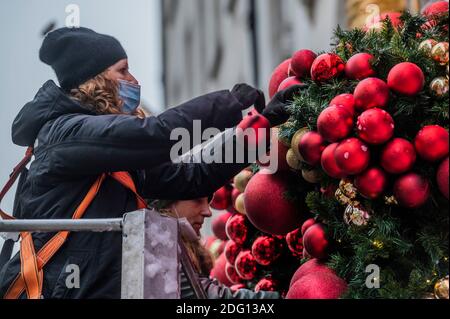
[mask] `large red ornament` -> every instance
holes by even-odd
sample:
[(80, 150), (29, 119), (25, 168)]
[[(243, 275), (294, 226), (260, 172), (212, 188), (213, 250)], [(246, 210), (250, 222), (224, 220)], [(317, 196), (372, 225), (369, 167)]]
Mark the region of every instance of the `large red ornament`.
[(345, 108), (352, 116), (352, 118), (355, 114), (355, 100), (353, 94), (342, 94), (337, 96), (331, 101), (329, 106), (341, 106)]
[(323, 54), (317, 57), (314, 61), (311, 68), (311, 76), (314, 81), (321, 82), (330, 80), (339, 76), (345, 69), (345, 64), (341, 58), (335, 54), (330, 53), (326, 54)]
[(233, 284), (239, 284), (242, 280), (237, 273), (236, 269), (235, 268), (232, 264), (228, 263), (227, 264), (225, 268), (225, 273), (227, 277), (228, 280)]
[(300, 278), (299, 280), (294, 283), (287, 294), (286, 299), (338, 299), (347, 291), (347, 284), (345, 281), (334, 274), (329, 272), (313, 272)]
[(268, 171), (262, 170), (252, 178), (247, 187), (245, 193), (245, 205), (248, 218), (256, 228), (266, 233), (274, 235), (285, 235), (296, 228), (296, 225), (302, 221), (302, 217), (297, 211), (295, 206), (285, 198), (289, 176), (287, 173), (270, 174)]
[(298, 258), (303, 258), (303, 250), (304, 250), (302, 234), (301, 229), (296, 229), (286, 235), (286, 240), (288, 247), (292, 254), (294, 256)]
[(317, 56), (313, 51), (307, 50), (301, 50), (294, 53), (294, 54), (291, 61), (291, 69), (294, 74), (300, 78), (306, 78), (310, 76), (311, 74), (311, 68), (313, 63), (317, 57)]
[(226, 233), (229, 239), (240, 245), (241, 245), (246, 241), (248, 234), (248, 228), (246, 224), (246, 217), (242, 215), (238, 214), (235, 215), (229, 219), (226, 225)]
[(271, 76), (271, 79), (269, 85), (269, 96), (271, 100), (273, 97), (277, 92), (280, 85), (285, 79), (289, 77), (288, 73), (290, 64), (291, 63), (291, 59), (287, 59), (278, 66), (276, 67)]
[(213, 268), (211, 271), (210, 277), (213, 278), (217, 279), (220, 283), (230, 288), (233, 284), (228, 278), (226, 274), (226, 268), (227, 262), (225, 258), (224, 254), (221, 254), (216, 260)]
[(360, 194), (369, 199), (375, 199), (382, 195), (386, 188), (388, 182), (386, 173), (381, 169), (376, 167), (372, 167), (356, 177), (354, 182), (355, 186)]
[(326, 146), (325, 141), (319, 133), (315, 132), (307, 132), (302, 138), (298, 146), (298, 149), (303, 161), (313, 166), (317, 166), (320, 163), (321, 155)]
[(328, 252), (327, 252), (329, 244), (324, 226), (321, 224), (315, 224), (308, 228), (303, 237), (303, 243), (304, 247), (308, 254), (314, 258), (323, 259), (328, 257)]
[(231, 188), (228, 186), (224, 186), (215, 192), (212, 200), (210, 204), (210, 205), (213, 209), (220, 210), (224, 210), (228, 208), (231, 204)]
[(424, 87), (425, 83), (425, 77), (423, 72), (416, 64), (408, 62), (403, 62), (393, 67), (389, 73), (387, 81), (390, 89), (400, 94), (410, 96), (414, 96), (418, 94)]
[(277, 291), (278, 283), (277, 281), (270, 277), (260, 280), (256, 285), (255, 288), (255, 292), (263, 291), (267, 291), (272, 292)]
[(346, 175), (342, 170), (337, 164), (335, 157), (335, 151), (339, 144), (337, 142), (326, 147), (322, 154), (321, 162), (322, 168), (328, 176), (329, 176), (336, 179), (341, 179), (345, 177)]
[(378, 108), (374, 108), (366, 111), (362, 113), (358, 119), (357, 124), (357, 131), (361, 139), (370, 144), (377, 145), (383, 144), (390, 140), (394, 134), (394, 127), (395, 129), (394, 121), (391, 115), (384, 110)]
[(369, 77), (373, 77), (376, 73), (372, 66), (372, 63), (374, 59), (373, 55), (366, 53), (358, 53), (349, 59), (346, 65), (345, 71), (347, 78), (354, 80), (361, 80), (365, 79)]
[(413, 173), (408, 173), (397, 180), (394, 185), (394, 193), (395, 197), (401, 206), (408, 208), (416, 208), (420, 207), (425, 204), (428, 199), (430, 195), (430, 185), (427, 179), (417, 174)]
[(356, 138), (350, 138), (345, 141), (341, 142), (336, 148), (335, 153), (335, 159), (338, 166), (342, 171), (346, 175), (356, 175), (361, 173), (368, 167), (370, 159), (370, 152), (369, 147), (360, 140)]
[(449, 199), (449, 158), (447, 157), (442, 163), (439, 168), (437, 174), (437, 181), (439, 189), (444, 196), (448, 199)]
[(237, 273), (241, 279), (246, 280), (251, 280), (255, 278), (257, 270), (257, 263), (250, 251), (244, 251), (240, 253), (236, 259), (235, 266)]
[(242, 250), (242, 246), (231, 240), (229, 240), (226, 245), (224, 251), (225, 259), (226, 257), (227, 262), (233, 265), (234, 265), (235, 262), (238, 255)]
[(252, 246), (252, 254), (258, 263), (263, 266), (268, 266), (272, 264), (276, 260), (280, 257), (282, 250), (282, 246), (281, 242), (276, 239), (272, 237), (267, 236), (258, 237), (254, 242)]
[(301, 232), (302, 236), (304, 235), (308, 228), (309, 229), (312, 225), (316, 224), (316, 220), (313, 218), (309, 218), (311, 219), (306, 220), (303, 224), (301, 228)]
[[(354, 123), (352, 114), (348, 112), (346, 108), (342, 106), (331, 106), (322, 111), (322, 112), (318, 118), (317, 124), (320, 135), (322, 135), (325, 140), (331, 143), (337, 142), (347, 137), (351, 133)], [(318, 161), (321, 159), (319, 157)]]
[(431, 3), (425, 7), (422, 11), (423, 14), (430, 17), (436, 15), (440, 15), (445, 13), (449, 11), (449, 2), (447, 1), (436, 1), (438, 2)]
[(406, 140), (401, 138), (395, 138), (386, 145), (382, 151), (381, 156), (381, 165), (388, 173), (395, 174), (402, 174), (410, 171), (413, 167), (416, 161), (416, 152), (413, 144)]
[(278, 92), (285, 90), (292, 86), (297, 85), (301, 85), (302, 83), (299, 78), (298, 78), (294, 76), (293, 77), (289, 77), (282, 82), (281, 83), (277, 91)]
[(303, 277), (311, 273), (326, 272), (333, 274), (335, 274), (335, 272), (318, 259), (311, 259), (303, 264), (294, 274), (292, 278), (290, 283), (290, 287), (292, 287), (295, 283), (296, 282)]
[(354, 93), (355, 103), (355, 108), (361, 112), (371, 108), (385, 108), (387, 105), (389, 100), (390, 92), (388, 85), (383, 81), (377, 78), (367, 78), (359, 83), (355, 89)]
[(437, 162), (443, 159), (448, 156), (449, 152), (449, 134), (447, 130), (440, 126), (436, 125), (431, 125), (423, 128), (418, 134), (415, 139), (415, 147), (418, 155), (425, 160), (431, 162)]
[(226, 213), (222, 213), (214, 218), (212, 222), (212, 230), (215, 236), (219, 239), (224, 241), (227, 240), (226, 227), (227, 222), (232, 216), (232, 214), (228, 212), (224, 212)]

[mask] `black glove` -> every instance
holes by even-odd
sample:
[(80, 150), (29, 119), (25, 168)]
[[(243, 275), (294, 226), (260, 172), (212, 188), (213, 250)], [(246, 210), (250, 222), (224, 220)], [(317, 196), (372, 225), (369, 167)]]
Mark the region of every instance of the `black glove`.
[(252, 106), (254, 106), (259, 113), (265, 108), (265, 100), (264, 93), (260, 90), (254, 88), (246, 84), (238, 84), (231, 90), (231, 94), (243, 105), (244, 110)]
[(272, 127), (274, 127), (283, 124), (288, 120), (290, 116), (288, 108), (292, 103), (294, 95), (299, 93), (302, 89), (306, 88), (306, 85), (295, 85), (285, 90), (278, 92), (269, 103), (266, 108), (260, 113), (268, 119)]

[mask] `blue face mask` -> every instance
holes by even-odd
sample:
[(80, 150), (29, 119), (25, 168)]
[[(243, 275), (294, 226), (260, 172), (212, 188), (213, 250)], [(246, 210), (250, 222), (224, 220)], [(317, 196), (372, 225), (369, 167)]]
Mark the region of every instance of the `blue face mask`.
[(119, 97), (124, 101), (123, 107), (123, 111), (132, 115), (140, 105), (141, 91), (141, 86), (124, 80), (119, 80)]

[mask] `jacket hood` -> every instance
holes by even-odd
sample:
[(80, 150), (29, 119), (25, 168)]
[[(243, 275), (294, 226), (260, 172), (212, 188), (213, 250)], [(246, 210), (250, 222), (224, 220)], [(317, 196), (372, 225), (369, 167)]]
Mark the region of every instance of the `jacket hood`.
[(25, 105), (16, 117), (12, 125), (12, 140), (14, 144), (26, 147), (33, 146), (38, 135), (42, 127), (49, 121), (56, 119), (65, 114), (94, 114), (85, 108), (79, 103), (71, 98), (59, 87), (52, 81), (52, 80), (48, 80), (38, 92), (33, 100)]

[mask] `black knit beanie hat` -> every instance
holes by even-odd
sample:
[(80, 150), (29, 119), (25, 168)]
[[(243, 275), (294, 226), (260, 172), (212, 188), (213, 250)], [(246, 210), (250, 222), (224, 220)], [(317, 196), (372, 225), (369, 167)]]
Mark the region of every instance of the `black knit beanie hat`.
[(88, 28), (68, 28), (64, 27), (56, 30), (49, 33), (44, 40), (39, 53), (40, 60), (53, 68), (60, 84), (61, 88), (67, 91), (77, 87), (81, 84), (103, 72), (111, 66), (123, 59), (127, 58), (126, 52), (118, 40), (111, 36), (100, 34)]

